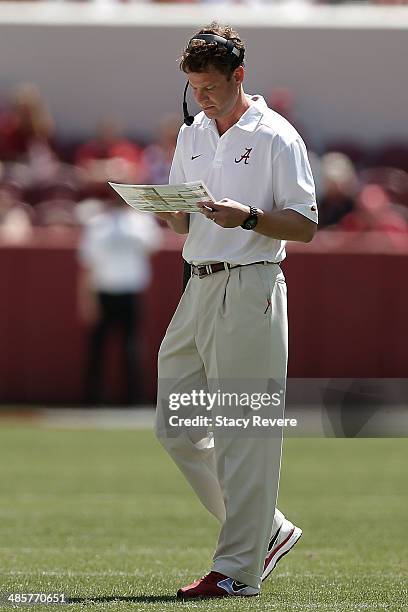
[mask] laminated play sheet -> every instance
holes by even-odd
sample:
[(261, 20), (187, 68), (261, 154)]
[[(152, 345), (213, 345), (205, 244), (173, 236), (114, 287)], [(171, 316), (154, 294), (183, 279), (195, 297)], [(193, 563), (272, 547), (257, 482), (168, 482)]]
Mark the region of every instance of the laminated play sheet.
[(210, 207), (215, 200), (214, 199), (203, 182), (198, 181), (172, 185), (141, 185), (121, 184), (109, 182), (110, 186), (124, 199), (127, 204), (140, 211), (149, 212), (171, 212), (175, 211), (196, 212), (200, 210), (197, 205), (200, 202)]

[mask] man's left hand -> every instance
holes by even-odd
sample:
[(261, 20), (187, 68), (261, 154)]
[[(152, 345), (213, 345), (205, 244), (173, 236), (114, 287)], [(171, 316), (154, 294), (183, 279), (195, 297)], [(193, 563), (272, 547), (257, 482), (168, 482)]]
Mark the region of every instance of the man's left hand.
[(203, 214), (209, 219), (213, 221), (218, 225), (225, 228), (233, 228), (241, 226), (244, 221), (246, 220), (250, 213), (250, 207), (230, 199), (226, 198), (211, 204), (212, 211), (208, 208), (208, 204), (206, 205), (199, 203), (198, 206)]

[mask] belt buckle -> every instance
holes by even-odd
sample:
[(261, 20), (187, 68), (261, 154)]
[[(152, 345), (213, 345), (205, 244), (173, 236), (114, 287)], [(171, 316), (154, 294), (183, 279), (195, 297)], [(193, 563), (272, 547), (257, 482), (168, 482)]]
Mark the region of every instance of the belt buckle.
[(201, 278), (202, 278), (207, 275), (207, 269), (206, 271), (207, 266), (203, 266), (203, 265), (201, 266), (197, 266), (198, 273), (198, 277)]

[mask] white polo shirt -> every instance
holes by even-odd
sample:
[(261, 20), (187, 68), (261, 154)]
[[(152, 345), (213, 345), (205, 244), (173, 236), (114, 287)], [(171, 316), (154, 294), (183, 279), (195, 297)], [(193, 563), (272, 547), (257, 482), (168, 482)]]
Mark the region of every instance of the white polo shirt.
[[(304, 143), (297, 131), (288, 121), (268, 107), (261, 96), (247, 96), (250, 106), (237, 123), (220, 137), (214, 120), (207, 118), (203, 111), (197, 115), (192, 126), (183, 125), (180, 130), (169, 178), (170, 184), (200, 180), (204, 182), (216, 200), (227, 198), (268, 211), (292, 209), (317, 223), (318, 219), (314, 182)], [(239, 228), (222, 228), (200, 213), (192, 213), (190, 217), (189, 233), (183, 251), (183, 257), (190, 263), (198, 264), (224, 261), (234, 264), (246, 264), (262, 261), (280, 262), (285, 258), (285, 241), (273, 239), (250, 230)]]
[(160, 246), (161, 230), (153, 216), (123, 207), (109, 210), (95, 217), (85, 228), (80, 245), (79, 256), (80, 263), (90, 270), (92, 287), (97, 291), (115, 294), (142, 292), (148, 285), (151, 277), (149, 255)]

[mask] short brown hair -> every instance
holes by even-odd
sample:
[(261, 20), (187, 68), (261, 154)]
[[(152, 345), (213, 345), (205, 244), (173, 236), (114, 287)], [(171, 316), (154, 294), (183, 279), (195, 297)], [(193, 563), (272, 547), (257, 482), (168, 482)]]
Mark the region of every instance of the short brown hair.
[[(191, 39), (184, 51), (180, 61), (180, 69), (185, 72), (205, 72), (212, 67), (230, 78), (237, 67), (243, 64), (236, 55), (231, 55), (225, 47), (217, 45), (217, 43), (209, 43), (202, 40), (191, 40)], [(235, 47), (240, 50), (245, 50), (245, 46), (237, 32), (227, 25), (221, 25), (213, 21), (210, 25), (203, 28), (196, 32), (193, 36), (204, 34), (215, 34), (233, 42)]]

